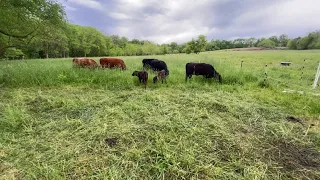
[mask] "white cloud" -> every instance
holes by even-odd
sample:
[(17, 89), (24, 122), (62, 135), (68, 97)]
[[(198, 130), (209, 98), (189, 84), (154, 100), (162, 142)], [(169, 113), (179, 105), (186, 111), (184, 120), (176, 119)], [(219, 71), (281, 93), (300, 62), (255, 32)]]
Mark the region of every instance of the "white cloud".
[(109, 16), (113, 17), (112, 18), (120, 20), (131, 19), (131, 17), (127, 15), (122, 13), (113, 12), (108, 14), (110, 15)]
[(214, 2), (209, 0), (199, 1), (186, 1), (178, 0), (173, 1), (171, 0), (157, 1), (153, 0), (149, 1), (138, 0), (140, 1), (120, 0), (116, 7), (117, 12), (108, 12), (109, 16), (119, 20), (118, 26), (114, 28), (114, 33), (131, 38), (135, 38), (149, 40), (159, 43), (168, 43), (174, 41), (179, 42), (183, 42), (188, 39), (195, 38), (200, 34), (206, 34), (212, 31), (213, 28), (208, 27), (197, 19), (203, 15), (196, 10), (204, 8), (208, 2)]
[(77, 9), (77, 8), (70, 6), (67, 5), (66, 7), (65, 5), (66, 11), (76, 11)]
[(101, 19), (109, 19), (104, 23), (105, 29), (101, 29), (102, 31), (107, 30), (109, 34), (114, 34), (126, 37), (130, 39), (136, 38), (143, 40), (150, 40), (159, 43), (169, 43), (173, 41), (180, 43), (188, 41), (192, 38), (196, 38), (199, 34), (203, 34), (207, 36), (208, 40), (215, 39), (228, 39), (236, 37), (268, 37), (274, 35), (278, 35), (285, 33), (292, 37), (295, 36), (304, 36), (309, 32), (315, 30), (320, 27), (320, 23), (317, 19), (320, 15), (318, 8), (320, 4), (319, 0), (254, 0), (161, 0), (111, 0), (107, 1), (89, 0), (69, 0), (68, 5), (78, 8), (78, 6), (87, 7), (100, 12), (100, 16), (95, 19), (96, 23), (101, 25)]

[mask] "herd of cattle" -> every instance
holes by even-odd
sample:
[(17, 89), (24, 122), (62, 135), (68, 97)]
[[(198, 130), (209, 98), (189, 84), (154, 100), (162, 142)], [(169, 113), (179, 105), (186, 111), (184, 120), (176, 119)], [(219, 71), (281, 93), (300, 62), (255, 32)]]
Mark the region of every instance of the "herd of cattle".
[[(169, 74), (168, 68), (165, 62), (161, 60), (155, 59), (143, 59), (142, 61), (143, 67), (143, 71), (134, 71), (131, 76), (138, 76), (140, 83), (143, 83), (146, 89), (148, 78), (148, 74), (147, 69), (151, 69), (158, 74), (153, 78), (153, 82), (155, 83), (159, 81), (164, 82), (167, 78)], [(213, 78), (217, 79), (221, 84), (222, 80), (221, 75), (217, 72), (211, 64), (203, 63), (187, 63), (185, 69), (186, 67), (186, 75), (185, 80), (187, 81), (188, 78), (191, 79), (192, 75), (201, 75), (207, 78)], [(104, 69), (105, 68), (109, 68), (111, 69), (116, 68), (120, 68), (123, 70), (127, 69), (125, 64), (123, 60), (119, 58), (106, 58), (100, 58), (100, 67)], [(98, 68), (99, 66), (93, 59), (87, 58), (73, 58), (73, 67), (92, 68)]]

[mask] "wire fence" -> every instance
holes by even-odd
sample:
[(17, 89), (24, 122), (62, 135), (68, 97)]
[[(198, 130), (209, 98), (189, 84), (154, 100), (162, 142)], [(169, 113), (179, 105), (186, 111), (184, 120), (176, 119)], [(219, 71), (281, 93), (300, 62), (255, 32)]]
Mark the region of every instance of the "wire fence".
[[(310, 94), (318, 96), (320, 96), (320, 91), (317, 90), (319, 89), (315, 89), (318, 85), (318, 81), (320, 74), (320, 62), (316, 72), (316, 75), (313, 86), (310, 82), (310, 87), (305, 86), (305, 84), (296, 84), (294, 83), (295, 81), (291, 79), (288, 80), (280, 79), (273, 77), (272, 78), (272, 74), (268, 73), (268, 67), (269, 66), (265, 65), (264, 79), (264, 83), (272, 81), (276, 82), (281, 86), (288, 88), (289, 88), (289, 90), (285, 90), (282, 92), (297, 92), (301, 94), (307, 93)], [(301, 70), (300, 76), (299, 80), (302, 80), (308, 77), (304, 74), (305, 64), (305, 59), (303, 62), (303, 66), (298, 70)], [(295, 70), (289, 69), (288, 68), (289, 71), (286, 70), (287, 73), (290, 73), (294, 71)], [(309, 75), (308, 78), (310, 78)], [(294, 90), (291, 89), (295, 88), (294, 89)]]

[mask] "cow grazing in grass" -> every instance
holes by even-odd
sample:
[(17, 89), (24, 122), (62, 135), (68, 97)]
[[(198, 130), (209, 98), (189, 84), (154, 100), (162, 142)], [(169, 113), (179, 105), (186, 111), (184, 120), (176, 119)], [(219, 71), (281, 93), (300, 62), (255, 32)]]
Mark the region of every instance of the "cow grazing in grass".
[(145, 71), (134, 71), (132, 74), (132, 76), (137, 76), (139, 79), (140, 83), (144, 83), (146, 89), (146, 87), (148, 79), (148, 73)]
[(185, 80), (187, 81), (188, 78), (191, 79), (192, 75), (202, 75), (206, 78), (213, 78), (218, 79), (218, 80), (221, 84), (222, 80), (221, 75), (217, 72), (211, 64), (201, 63), (187, 63), (186, 66), (186, 76)]
[(101, 58), (100, 60), (100, 64), (102, 68), (121, 68), (122, 70), (126, 70), (126, 66), (123, 60), (119, 58)]
[(143, 66), (144, 70), (146, 68), (150, 68), (154, 71), (158, 71), (165, 70), (167, 74), (168, 75), (169, 75), (169, 71), (165, 62), (161, 60), (155, 59), (143, 59), (142, 64), (143, 62)]
[(97, 68), (98, 66), (98, 65), (93, 59), (87, 58), (75, 58), (72, 60), (73, 64), (74, 67), (89, 68)]
[(165, 70), (162, 70), (158, 72), (157, 77), (156, 75), (153, 79), (153, 82), (156, 83), (161, 80), (163, 84), (163, 81), (165, 81), (166, 83), (167, 73)]

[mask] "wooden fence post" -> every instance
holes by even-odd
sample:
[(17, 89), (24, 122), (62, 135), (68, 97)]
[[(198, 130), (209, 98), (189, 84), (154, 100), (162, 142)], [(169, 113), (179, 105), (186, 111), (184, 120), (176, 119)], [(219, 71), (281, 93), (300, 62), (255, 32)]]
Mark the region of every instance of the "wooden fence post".
[(320, 62), (317, 69), (317, 71), (314, 82), (313, 87), (313, 89), (317, 88), (318, 84), (318, 82), (320, 74)]
[(306, 59), (304, 59), (303, 66), (301, 70), (301, 75), (300, 80), (302, 80), (305, 66), (304, 67)]
[(264, 84), (266, 85), (268, 75), (267, 74), (267, 63), (265, 66), (265, 71)]

